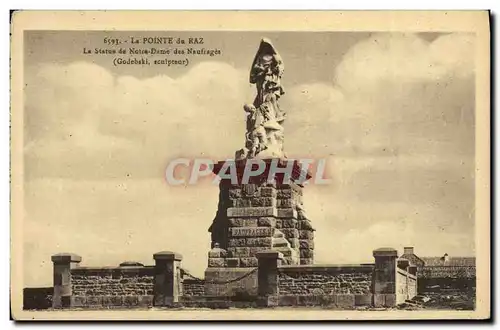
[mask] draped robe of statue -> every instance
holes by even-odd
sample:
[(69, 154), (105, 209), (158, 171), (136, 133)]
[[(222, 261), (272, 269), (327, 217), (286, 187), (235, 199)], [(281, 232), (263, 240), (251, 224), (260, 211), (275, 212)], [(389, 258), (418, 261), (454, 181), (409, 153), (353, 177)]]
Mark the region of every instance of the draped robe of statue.
[(250, 83), (256, 84), (257, 93), (252, 105), (246, 104), (243, 109), (247, 112), (247, 127), (245, 147), (236, 153), (236, 159), (254, 158), (258, 156), (262, 158), (284, 158), (283, 145), (283, 133), (284, 129), (282, 125), (286, 115), (279, 105), (279, 98), (284, 94), (284, 90), (281, 84), (281, 80), (284, 70), (284, 64), (281, 57), (269, 40), (263, 39), (256, 54), (250, 70)]

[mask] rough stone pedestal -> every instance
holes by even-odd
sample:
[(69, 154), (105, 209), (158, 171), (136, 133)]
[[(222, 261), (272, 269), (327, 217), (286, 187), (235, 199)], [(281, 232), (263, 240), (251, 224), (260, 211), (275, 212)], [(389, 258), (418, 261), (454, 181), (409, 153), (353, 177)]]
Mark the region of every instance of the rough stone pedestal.
[[(249, 270), (258, 266), (257, 253), (272, 249), (283, 254), (283, 264), (291, 265), (304, 264), (312, 264), (314, 256), (314, 230), (309, 219), (305, 215), (302, 197), (303, 186), (297, 183), (294, 177), (290, 182), (285, 183), (282, 176), (276, 174), (274, 182), (268, 182), (270, 161), (266, 161), (267, 168), (261, 176), (250, 178), (249, 183), (242, 183), (242, 175), (245, 165), (245, 161), (237, 162), (238, 182), (233, 182), (229, 179), (222, 179), (220, 183), (219, 202), (216, 216), (209, 230), (212, 237), (212, 248), (208, 256), (208, 267), (206, 273), (206, 293), (221, 292), (209, 283), (208, 279), (217, 275), (229, 279), (242, 272), (235, 269)], [(219, 163), (213, 170), (217, 175), (223, 163)], [(254, 280), (248, 280), (248, 283), (254, 283)], [(295, 172), (296, 177), (301, 172)], [(238, 283), (233, 285), (238, 288)]]

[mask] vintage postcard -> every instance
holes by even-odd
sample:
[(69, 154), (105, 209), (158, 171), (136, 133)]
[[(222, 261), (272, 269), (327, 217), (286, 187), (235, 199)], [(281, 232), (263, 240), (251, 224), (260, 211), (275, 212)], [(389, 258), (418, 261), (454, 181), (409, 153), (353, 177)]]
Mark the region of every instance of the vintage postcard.
[(488, 319), (490, 315), (490, 48), (489, 15), (487, 11), (348, 11), (172, 11), (168, 12), (45, 11), (19, 11), (12, 17), (11, 97), (11, 205), (12, 209), (11, 304), (15, 320), (312, 320)]

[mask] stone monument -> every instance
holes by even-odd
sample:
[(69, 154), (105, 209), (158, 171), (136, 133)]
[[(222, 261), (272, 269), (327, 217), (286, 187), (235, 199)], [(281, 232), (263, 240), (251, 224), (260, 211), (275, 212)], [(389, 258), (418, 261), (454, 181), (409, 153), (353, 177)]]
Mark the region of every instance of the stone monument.
[[(284, 256), (283, 265), (305, 265), (313, 263), (314, 253), (314, 230), (304, 211), (303, 202), (303, 178), (311, 178), (307, 170), (303, 171), (296, 160), (288, 160), (284, 151), (284, 123), (286, 114), (279, 104), (279, 100), (285, 94), (281, 82), (285, 67), (282, 58), (268, 39), (263, 39), (257, 52), (250, 71), (250, 83), (256, 85), (257, 93), (252, 104), (245, 104), (243, 108), (246, 114), (245, 146), (235, 153), (234, 165), (239, 179), (235, 182), (220, 175), (227, 167), (227, 161), (222, 161), (214, 166), (213, 172), (221, 177), (218, 208), (215, 218), (209, 229), (212, 249), (208, 256), (208, 267), (205, 273), (207, 295), (233, 295), (238, 289), (254, 295), (257, 286), (255, 276), (239, 281), (235, 281), (233, 285), (218, 286), (213, 282), (236, 279), (258, 265), (256, 253), (271, 249), (281, 252)], [(246, 166), (254, 166), (251, 161), (258, 159), (266, 164), (263, 174), (250, 177), (247, 184), (242, 178)], [(288, 170), (291, 175), (285, 180), (284, 170)], [(273, 167), (272, 162), (279, 165)]]

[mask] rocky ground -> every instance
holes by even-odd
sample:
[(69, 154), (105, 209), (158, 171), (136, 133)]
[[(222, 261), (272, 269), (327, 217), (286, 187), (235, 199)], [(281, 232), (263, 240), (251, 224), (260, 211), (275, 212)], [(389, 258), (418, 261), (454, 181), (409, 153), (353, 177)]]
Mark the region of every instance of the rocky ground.
[(434, 294), (418, 295), (402, 304), (397, 307), (398, 309), (407, 310), (437, 309), (460, 310), (474, 310), (475, 306), (475, 297), (472, 295), (461, 293), (463, 294), (449, 294), (451, 295)]

